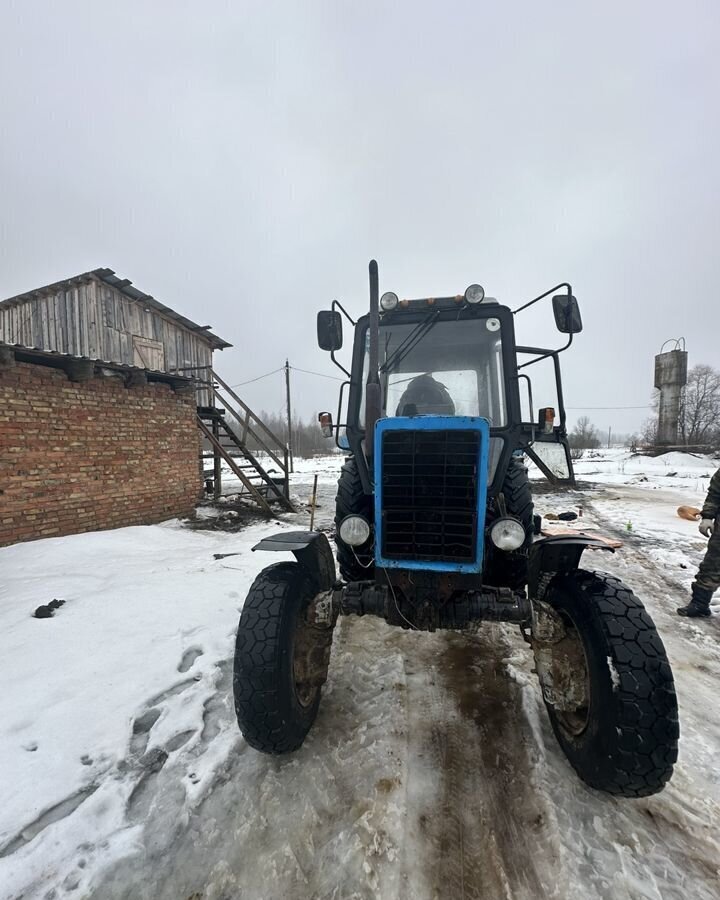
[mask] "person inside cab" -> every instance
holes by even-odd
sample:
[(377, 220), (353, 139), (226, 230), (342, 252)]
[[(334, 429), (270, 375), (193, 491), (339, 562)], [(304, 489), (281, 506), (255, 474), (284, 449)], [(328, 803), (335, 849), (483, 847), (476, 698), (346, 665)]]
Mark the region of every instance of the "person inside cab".
[(412, 379), (400, 398), (395, 415), (400, 416), (431, 415), (444, 415), (451, 416), (455, 415), (455, 405), (445, 386), (428, 374), (423, 374)]

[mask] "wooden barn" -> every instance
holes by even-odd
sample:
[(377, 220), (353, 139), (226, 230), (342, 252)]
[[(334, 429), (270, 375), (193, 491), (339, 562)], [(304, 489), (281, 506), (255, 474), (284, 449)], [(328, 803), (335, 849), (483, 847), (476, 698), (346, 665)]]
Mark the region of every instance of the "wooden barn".
[[(63, 370), (70, 382), (83, 382), (114, 374), (127, 387), (159, 383), (170, 384), (173, 390), (189, 389), (194, 395), (194, 432), (187, 436), (188, 442), (198, 441), (201, 464), (197, 477), (202, 473), (207, 488), (220, 496), (223, 462), (239, 480), (241, 489), (267, 514), (272, 514), (268, 501), (275, 500), (290, 510), (287, 447), (214, 371), (213, 352), (232, 346), (212, 332), (209, 325), (199, 325), (135, 287), (130, 280), (119, 278), (112, 269), (100, 268), (0, 301), (0, 369), (19, 363), (21, 367), (33, 365)], [(137, 398), (126, 395), (126, 415)], [(159, 442), (153, 452), (154, 434), (148, 452), (158, 454), (163, 450)], [(106, 438), (110, 445), (114, 437), (109, 433)], [(209, 470), (205, 460), (212, 460)]]
[(210, 326), (198, 325), (137, 288), (127, 279), (120, 279), (111, 269), (101, 268), (0, 301), (0, 339), (6, 343), (186, 377), (212, 370), (212, 353), (232, 346), (210, 331)]

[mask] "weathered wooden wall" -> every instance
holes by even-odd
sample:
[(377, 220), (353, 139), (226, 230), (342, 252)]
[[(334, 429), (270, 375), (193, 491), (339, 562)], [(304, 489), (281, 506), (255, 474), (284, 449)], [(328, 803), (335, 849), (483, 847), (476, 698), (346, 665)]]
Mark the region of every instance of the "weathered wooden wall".
[[(0, 305), (0, 341), (128, 365), (139, 365), (132, 337), (158, 342), (163, 346), (164, 364), (159, 367), (161, 371), (174, 372), (192, 367), (210, 366), (212, 362), (212, 349), (201, 336), (162, 316), (158, 311), (146, 308), (144, 304), (133, 300), (98, 279), (93, 278), (52, 293), (35, 296), (7, 306)], [(178, 374), (194, 375), (191, 371), (179, 371)]]

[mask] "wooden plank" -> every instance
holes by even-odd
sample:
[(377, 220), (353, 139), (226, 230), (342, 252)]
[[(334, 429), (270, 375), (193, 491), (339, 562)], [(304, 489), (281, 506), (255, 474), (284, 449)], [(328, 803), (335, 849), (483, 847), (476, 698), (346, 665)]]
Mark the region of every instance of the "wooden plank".
[(121, 294), (115, 292), (116, 303), (119, 314), (119, 318), (118, 329), (122, 332), (128, 334), (132, 334), (134, 330), (135, 326), (133, 315), (133, 309), (129, 300)]
[(65, 320), (67, 327), (67, 353), (75, 353), (74, 324), (74, 319), (71, 299), (69, 291), (63, 291), (63, 302), (65, 305)]
[(33, 319), (32, 324), (35, 346), (44, 349), (55, 349), (49, 346), (48, 339), (48, 324), (46, 302), (46, 296), (39, 296), (33, 303), (32, 315)]
[(172, 371), (176, 369), (178, 365), (178, 360), (177, 347), (174, 330), (168, 323), (163, 328), (163, 334), (161, 341), (165, 349), (165, 363), (167, 371)]
[(84, 285), (80, 284), (75, 287), (75, 291), (78, 313), (78, 337), (79, 355), (84, 356), (88, 356), (87, 341), (87, 310), (85, 302), (85, 294)]
[(70, 290), (70, 303), (72, 304), (74, 329), (73, 332), (73, 354), (79, 356), (84, 355), (82, 351), (81, 328), (81, 324), (80, 320), (81, 316), (80, 305), (78, 299), (78, 289), (76, 285), (71, 285)]
[(98, 335), (97, 318), (97, 309), (96, 282), (93, 280), (86, 285), (86, 300), (88, 331), (88, 355), (93, 358), (99, 358), (97, 335)]
[(30, 301), (27, 305), (30, 318), (30, 325), (32, 340), (32, 346), (44, 349), (42, 328), (43, 330), (43, 319), (42, 314), (41, 299), (37, 298)]
[(115, 316), (114, 299), (111, 291), (108, 287), (103, 285), (100, 289), (103, 314), (103, 325), (107, 328), (113, 328), (117, 327)]
[(58, 347), (63, 346), (65, 341), (65, 334), (61, 312), (61, 308), (60, 299), (57, 290), (52, 297), (51, 311), (53, 315), (55, 332), (55, 342)]
[(125, 364), (132, 365), (133, 361), (132, 336), (123, 331), (115, 331), (114, 334), (117, 339), (117, 354), (119, 358), (119, 361)]

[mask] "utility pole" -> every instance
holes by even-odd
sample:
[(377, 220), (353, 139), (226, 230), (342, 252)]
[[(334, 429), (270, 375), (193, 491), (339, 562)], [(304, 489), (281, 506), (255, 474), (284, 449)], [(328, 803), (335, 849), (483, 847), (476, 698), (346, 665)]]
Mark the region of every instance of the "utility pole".
[(612, 428), (610, 425), (608, 435), (608, 449), (610, 449), (611, 445), (611, 438), (612, 432)]
[(287, 419), (288, 437), (288, 451), (290, 466), (290, 473), (294, 472), (292, 441), (292, 422), (291, 405), (290, 382), (290, 368), (288, 359), (286, 359), (285, 366), (286, 396)]

